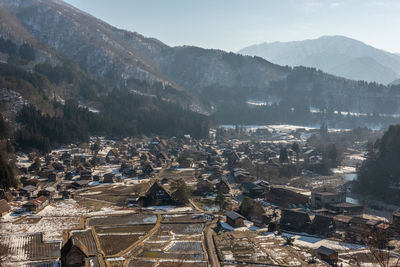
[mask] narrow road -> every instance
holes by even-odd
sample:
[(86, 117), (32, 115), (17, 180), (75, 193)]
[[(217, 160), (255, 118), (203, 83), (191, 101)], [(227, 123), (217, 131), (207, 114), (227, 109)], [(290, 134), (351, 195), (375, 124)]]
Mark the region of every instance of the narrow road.
[(210, 213), (200, 207), (191, 199), (189, 199), (189, 202), (194, 209), (200, 212), (205, 213)]
[(207, 226), (204, 231), (205, 233), (206, 244), (209, 261), (211, 267), (219, 267), (221, 266), (218, 258), (216, 250), (214, 244), (213, 238), (213, 234), (215, 234), (213, 228), (217, 226), (216, 225), (213, 221), (213, 223)]
[[(216, 227), (216, 219), (214, 219), (214, 221), (207, 225), (204, 230), (204, 234), (207, 252), (209, 263), (211, 267), (219, 267), (221, 266), (218, 258), (214, 244), (213, 238), (213, 234), (215, 234), (214, 230), (212, 229)], [(200, 207), (191, 199), (189, 199), (189, 201), (192, 207), (198, 211), (199, 211), (206, 214), (213, 214), (209, 212), (208, 212)]]

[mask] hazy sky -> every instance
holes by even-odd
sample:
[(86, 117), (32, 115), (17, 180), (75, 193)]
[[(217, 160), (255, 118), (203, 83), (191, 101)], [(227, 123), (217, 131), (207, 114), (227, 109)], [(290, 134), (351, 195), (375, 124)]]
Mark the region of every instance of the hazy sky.
[(264, 42), (300, 40), (314, 38), (324, 35), (343, 35), (360, 40), (373, 46), (393, 52), (400, 52), (400, 0), (252, 0), (65, 0), (71, 4), (117, 27), (138, 32), (149, 37), (154, 37), (169, 45), (194, 45), (207, 48), (216, 48), (231, 51), (236, 51), (246, 46)]

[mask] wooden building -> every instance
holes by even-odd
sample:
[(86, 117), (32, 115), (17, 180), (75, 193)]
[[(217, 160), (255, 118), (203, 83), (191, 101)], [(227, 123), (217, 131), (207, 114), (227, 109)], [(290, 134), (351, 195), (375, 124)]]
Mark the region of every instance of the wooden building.
[(336, 251), (323, 246), (320, 246), (316, 251), (319, 258), (324, 261), (331, 265), (336, 266), (338, 261), (338, 252)]
[(113, 173), (106, 173), (105, 175), (104, 173), (103, 179), (103, 183), (114, 183), (115, 181), (115, 174)]
[(161, 185), (160, 185), (158, 181), (155, 181), (152, 185), (145, 193), (143, 196), (139, 197), (138, 202), (139, 206), (144, 206), (144, 207), (148, 206), (167, 205), (171, 205), (175, 204), (175, 202), (169, 192)]
[(270, 189), (266, 194), (266, 200), (270, 202), (278, 205), (285, 206), (290, 204), (299, 205), (303, 205), (303, 206), (309, 203), (309, 198), (310, 197), (305, 194), (301, 193), (294, 189), (285, 187), (286, 186), (279, 186), (275, 185), (270, 187)]
[(330, 192), (326, 191), (322, 192), (317, 192), (313, 191), (311, 194), (311, 206), (313, 209), (317, 209), (326, 208), (331, 204), (343, 203), (346, 202), (346, 194), (343, 190), (343, 192)]
[(336, 229), (335, 222), (333, 218), (332, 217), (318, 214), (316, 214), (312, 222), (311, 229), (310, 233), (313, 234), (324, 236), (330, 236), (334, 234)]
[(35, 212), (37, 212), (41, 210), (49, 204), (49, 200), (48, 198), (44, 196), (41, 196), (37, 198), (29, 201), (22, 206), (26, 211)]
[(62, 266), (75, 267), (83, 267), (96, 266), (100, 267), (105, 266), (99, 254), (95, 251), (90, 251), (87, 247), (78, 237), (72, 236), (64, 245), (61, 250), (61, 258)]
[(242, 227), (244, 226), (244, 222), (245, 218), (241, 215), (233, 211), (230, 211), (226, 212), (226, 223), (233, 227), (233, 228), (237, 228)]
[(0, 213), (1, 217), (4, 216), (10, 212), (11, 208), (7, 201), (5, 199), (1, 199), (0, 202)]
[(311, 222), (310, 217), (308, 213), (301, 209), (284, 209), (281, 216), (280, 223), (281, 228), (293, 231), (302, 232), (308, 230), (310, 226)]
[(229, 183), (226, 178), (222, 178), (220, 182), (216, 184), (217, 193), (218, 192), (220, 192), (224, 194), (230, 194), (231, 190), (230, 184)]

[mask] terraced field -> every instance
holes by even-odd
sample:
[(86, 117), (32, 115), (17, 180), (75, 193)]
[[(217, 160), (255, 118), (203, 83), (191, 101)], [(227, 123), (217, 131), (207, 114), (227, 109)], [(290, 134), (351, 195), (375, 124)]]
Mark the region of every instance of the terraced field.
[(128, 248), (136, 242), (145, 236), (156, 224), (145, 224), (143, 225), (133, 225), (111, 226), (97, 226), (94, 228), (97, 236), (100, 242), (100, 245), (106, 256), (112, 256), (122, 252)]
[(125, 234), (117, 234), (109, 233), (111, 234), (107, 234), (99, 236), (100, 244), (102, 249), (106, 255), (106, 256), (110, 256), (115, 255), (126, 249), (140, 239), (144, 235), (140, 234), (133, 233)]
[(158, 260), (161, 265), (157, 266), (175, 266), (179, 261), (179, 266), (184, 263), (191, 262), (193, 266), (207, 266), (206, 259), (203, 247), (203, 235), (202, 235), (205, 225), (204, 223), (180, 223), (178, 218), (177, 223), (171, 223), (171, 219), (169, 218), (167, 223), (162, 223), (159, 230), (150, 238), (144, 242), (143, 251), (137, 256), (141, 260)]

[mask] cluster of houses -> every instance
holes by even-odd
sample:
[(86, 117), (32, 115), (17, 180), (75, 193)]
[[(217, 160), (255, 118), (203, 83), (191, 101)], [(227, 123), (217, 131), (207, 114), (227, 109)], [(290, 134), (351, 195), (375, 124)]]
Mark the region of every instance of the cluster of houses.
[[(197, 140), (187, 137), (180, 139), (175, 138), (165, 139), (155, 137), (139, 139), (125, 139), (119, 142), (100, 138), (93, 139), (88, 147), (78, 147), (72, 144), (68, 148), (55, 151), (42, 158), (31, 156), (29, 160), (23, 159), (20, 163), (20, 187), (6, 192), (0, 190), (0, 212), (2, 216), (11, 211), (10, 201), (20, 201), (22, 210), (35, 213), (40, 211), (55, 199), (66, 199), (73, 198), (77, 192), (101, 184), (111, 184), (131, 179), (147, 179), (151, 184), (146, 191), (131, 196), (126, 203), (129, 207), (142, 206), (171, 205), (176, 204), (167, 186), (169, 179), (162, 176), (162, 170), (171, 169), (189, 169), (194, 171), (196, 183), (192, 188), (193, 195), (201, 198), (215, 196), (220, 193), (237, 204), (234, 208), (226, 213), (226, 223), (233, 228), (243, 227), (246, 220), (252, 221), (256, 226), (266, 227), (274, 222), (281, 230), (327, 237), (334, 237), (351, 242), (362, 242), (368, 231), (393, 232), (400, 234), (400, 211), (394, 212), (391, 222), (376, 217), (364, 215), (364, 206), (346, 202), (346, 192), (323, 189), (312, 191), (272, 183), (269, 178), (271, 172), (277, 173), (287, 162), (278, 159), (283, 145), (271, 142), (245, 142), (237, 140), (214, 139), (208, 140)], [(298, 150), (285, 146), (288, 162), (304, 161), (317, 164), (322, 158), (315, 148), (307, 145), (300, 145)], [(80, 253), (83, 258), (96, 262), (96, 256), (76, 239), (70, 239), (61, 253)], [(239, 214), (238, 207), (244, 196), (248, 197), (261, 204), (254, 207), (255, 211), (250, 215)], [(321, 247), (320, 252), (327, 260), (335, 258), (336, 252)], [(268, 135), (262, 131), (254, 134), (259, 135)], [(273, 212), (268, 213), (272, 206)]]

